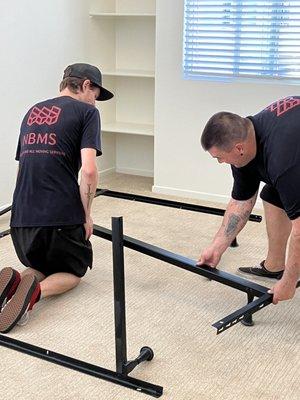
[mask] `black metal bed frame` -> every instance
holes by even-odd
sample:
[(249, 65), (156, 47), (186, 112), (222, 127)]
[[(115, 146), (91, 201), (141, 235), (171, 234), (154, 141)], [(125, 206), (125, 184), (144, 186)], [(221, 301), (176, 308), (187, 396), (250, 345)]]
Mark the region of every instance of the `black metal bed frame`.
[[(213, 324), (218, 334), (223, 332), (239, 322), (242, 322), (246, 325), (252, 325), (252, 315), (272, 302), (272, 295), (268, 293), (268, 288), (208, 266), (197, 266), (195, 261), (136, 239), (123, 235), (123, 217), (112, 217), (112, 230), (94, 224), (93, 235), (112, 241), (113, 259), (114, 303), (116, 371), (112, 371), (96, 365), (90, 364), (80, 360), (17, 340), (0, 334), (0, 345), (15, 350), (31, 355), (56, 364), (88, 374), (99, 378), (158, 398), (163, 394), (163, 387), (127, 376), (141, 362), (153, 360), (154, 354), (151, 348), (147, 346), (142, 347), (138, 356), (133, 360), (127, 361), (125, 289), (124, 258), (124, 246), (131, 249), (202, 276), (229, 286), (246, 293), (247, 297), (247, 304), (238, 310)], [(257, 216), (248, 218), (259, 223), (262, 217)], [(213, 213), (218, 210), (216, 215), (224, 215), (224, 210), (213, 209)], [(150, 202), (143, 196), (138, 196), (143, 198), (139, 201), (154, 203), (152, 197)], [(10, 234), (10, 230), (0, 233), (0, 238)], [(112, 195), (105, 192), (98, 190), (96, 195)], [(9, 206), (4, 210), (0, 211), (0, 215), (11, 210)], [(162, 204), (174, 207), (185, 203), (171, 204)], [(114, 197), (120, 197), (120, 192), (113, 192)], [(205, 211), (200, 212), (209, 212), (210, 208), (204, 207)], [(202, 206), (190, 205), (194, 207), (202, 209)], [(162, 201), (170, 203), (167, 199)]]

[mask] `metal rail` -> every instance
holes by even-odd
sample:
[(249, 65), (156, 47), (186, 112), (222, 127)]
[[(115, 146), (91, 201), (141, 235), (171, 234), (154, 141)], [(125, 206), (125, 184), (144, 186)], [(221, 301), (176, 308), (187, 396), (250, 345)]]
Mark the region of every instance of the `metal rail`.
[[(188, 203), (180, 202), (152, 197), (145, 196), (129, 193), (114, 191), (107, 189), (100, 189), (100, 188), (96, 190), (96, 196), (106, 196), (118, 198), (128, 200), (135, 201), (157, 205), (166, 206), (186, 210), (193, 211), (215, 215), (224, 216), (225, 210), (217, 208), (204, 206), (193, 204)], [(262, 217), (258, 215), (252, 214), (249, 217), (249, 221), (256, 222), (262, 222)]]
[(2, 238), (8, 235), (10, 235), (10, 229), (7, 229), (7, 230), (0, 232), (0, 238)]
[(10, 211), (11, 211), (11, 207), (12, 209), (11, 205), (1, 210), (0, 211), (0, 216), (1, 216)]

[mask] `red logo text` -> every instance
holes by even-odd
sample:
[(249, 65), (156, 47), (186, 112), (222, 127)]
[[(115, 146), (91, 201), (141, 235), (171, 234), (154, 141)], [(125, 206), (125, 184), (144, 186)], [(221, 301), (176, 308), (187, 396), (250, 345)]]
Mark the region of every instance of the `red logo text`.
[(57, 142), (56, 134), (54, 133), (32, 133), (34, 132), (24, 135), (22, 142), (22, 145), (45, 144), (46, 145), (55, 145)]

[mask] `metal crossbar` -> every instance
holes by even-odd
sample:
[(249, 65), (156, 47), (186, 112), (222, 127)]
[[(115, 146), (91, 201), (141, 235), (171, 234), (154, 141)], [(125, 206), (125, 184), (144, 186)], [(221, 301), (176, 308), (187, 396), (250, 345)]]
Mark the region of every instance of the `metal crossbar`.
[(0, 238), (2, 238), (8, 235), (10, 235), (10, 229), (7, 229), (7, 230), (0, 232)]
[(13, 207), (9, 206), (7, 207), (3, 208), (5, 209), (0, 210), (0, 216), (1, 216), (10, 211), (11, 211), (11, 208)]
[[(244, 279), (209, 266), (197, 266), (195, 261), (186, 257), (179, 255), (158, 247), (133, 238), (128, 236), (124, 236), (124, 246), (139, 252), (189, 271), (232, 287), (247, 293), (251, 289), (256, 297), (266, 293), (268, 288)], [(112, 235), (111, 230), (94, 224), (94, 235), (111, 241)]]
[[(129, 193), (114, 191), (107, 189), (96, 189), (96, 196), (106, 196), (118, 198), (128, 200), (141, 202), (151, 204), (171, 207), (186, 210), (204, 213), (221, 216), (224, 216), (225, 210), (217, 208), (188, 203), (180, 202), (153, 197), (151, 197)], [(262, 222), (262, 217), (258, 215), (252, 214), (249, 217), (249, 221), (256, 222)]]

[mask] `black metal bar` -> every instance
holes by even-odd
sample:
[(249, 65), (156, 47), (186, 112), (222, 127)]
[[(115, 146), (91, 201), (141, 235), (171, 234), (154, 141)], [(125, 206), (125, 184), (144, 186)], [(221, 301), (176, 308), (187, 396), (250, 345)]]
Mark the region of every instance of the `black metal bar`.
[[(243, 325), (248, 326), (253, 326), (254, 324), (252, 316), (252, 313), (245, 313), (244, 317), (241, 322)], [(252, 303), (254, 299), (253, 293), (250, 289), (249, 292), (247, 294), (247, 300), (248, 304)]]
[[(187, 210), (192, 211), (200, 212), (220, 216), (224, 216), (225, 210), (217, 208), (204, 206), (193, 204), (180, 202), (152, 197), (145, 196), (109, 190), (110, 189), (96, 189), (96, 197), (101, 195), (135, 201), (157, 205), (165, 206)], [(249, 217), (249, 221), (256, 222), (262, 222), (262, 217), (258, 215), (252, 214)]]
[(35, 346), (0, 334), (0, 345), (53, 363), (90, 375), (116, 384), (150, 395), (157, 398), (161, 396), (163, 392), (163, 388), (159, 386), (124, 375), (118, 373), (92, 364), (66, 356), (62, 354), (53, 352), (46, 349)]
[(0, 211), (0, 216), (1, 216), (10, 211), (11, 211), (11, 208), (13, 207), (9, 206), (1, 210)]
[(230, 247), (233, 247), (234, 248), (239, 246), (237, 240), (237, 238), (235, 238), (230, 245)]
[(127, 358), (126, 322), (126, 312), (125, 289), (124, 255), (123, 236), (123, 221), (122, 217), (112, 217), (112, 238), (113, 260), (114, 300), (115, 322), (115, 339), (116, 361), (116, 371), (124, 375), (128, 374), (138, 365), (142, 362), (152, 360), (154, 356), (153, 350), (149, 347), (145, 346), (141, 349), (139, 355), (134, 360), (128, 361)]
[[(11, 211), (11, 205), (1, 210), (0, 211), (0, 216), (1, 216), (10, 211)], [(7, 230), (0, 232), (0, 239), (6, 236), (10, 235), (10, 229), (7, 229)]]
[(127, 354), (126, 331), (126, 321), (125, 298), (125, 285), (124, 262), (123, 239), (123, 223), (121, 217), (112, 217), (112, 239), (113, 261), (113, 271), (114, 293), (114, 304), (115, 326), (115, 340), (116, 362), (116, 371), (119, 373), (126, 374), (125, 364), (127, 363)]
[[(208, 266), (197, 266), (195, 261), (186, 257), (174, 253), (127, 236), (124, 236), (124, 246), (139, 252), (189, 271), (232, 287), (241, 291), (248, 293), (249, 289), (253, 290), (253, 295), (258, 297), (270, 290), (268, 288), (242, 278)], [(94, 235), (101, 237), (107, 240), (112, 240), (112, 232), (108, 229), (94, 224)]]
[(245, 315), (252, 314), (258, 311), (268, 305), (272, 303), (273, 296), (267, 293), (257, 299), (249, 303), (245, 306), (215, 323), (211, 326), (217, 328), (217, 334), (218, 334), (228, 329), (232, 326), (242, 321), (245, 317)]
[(0, 233), (0, 238), (2, 238), (10, 234), (10, 229), (3, 231)]

